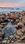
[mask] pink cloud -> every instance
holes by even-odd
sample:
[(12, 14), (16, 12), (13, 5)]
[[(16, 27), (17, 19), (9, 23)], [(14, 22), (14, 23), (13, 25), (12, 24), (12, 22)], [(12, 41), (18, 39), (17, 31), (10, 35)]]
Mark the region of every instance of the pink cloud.
[(0, 7), (25, 7), (25, 4), (15, 3), (0, 3)]

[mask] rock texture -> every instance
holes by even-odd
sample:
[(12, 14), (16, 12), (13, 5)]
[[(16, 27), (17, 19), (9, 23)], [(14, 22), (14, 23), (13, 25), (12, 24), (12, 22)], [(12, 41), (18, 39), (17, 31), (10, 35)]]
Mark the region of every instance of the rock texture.
[[(4, 38), (6, 38), (6, 37), (9, 38), (7, 39), (7, 43), (13, 42), (12, 43), (15, 42), (15, 41), (22, 42), (24, 41), (25, 42), (25, 11), (22, 11), (23, 12), (9, 13), (7, 15), (5, 14), (0, 15), (0, 27), (4, 32), (5, 33), (4, 35)], [(13, 25), (17, 25), (14, 27), (11, 28), (8, 26), (11, 25), (12, 27)], [(5, 36), (5, 34), (6, 34), (7, 36)], [(6, 41), (5, 39), (2, 39)], [(10, 23), (11, 22), (11, 23)], [(7, 34), (6, 33), (7, 33)], [(3, 42), (3, 41), (2, 42)]]

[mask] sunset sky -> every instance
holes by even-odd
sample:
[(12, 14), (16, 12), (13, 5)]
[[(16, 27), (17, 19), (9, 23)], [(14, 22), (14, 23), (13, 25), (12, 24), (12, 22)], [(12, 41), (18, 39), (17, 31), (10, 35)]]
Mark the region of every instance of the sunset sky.
[(0, 0), (0, 7), (25, 7), (25, 0)]

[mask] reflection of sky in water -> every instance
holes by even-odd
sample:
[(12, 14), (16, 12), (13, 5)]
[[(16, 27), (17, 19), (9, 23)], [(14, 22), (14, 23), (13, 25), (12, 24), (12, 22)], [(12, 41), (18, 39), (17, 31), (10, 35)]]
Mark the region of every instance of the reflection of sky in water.
[(25, 8), (18, 8), (20, 9), (16, 8), (0, 8), (0, 12), (5, 13), (7, 13), (12, 11), (16, 12), (14, 11), (20, 11), (25, 10)]
[(16, 28), (14, 27), (9, 27), (7, 26), (12, 25), (10, 21), (6, 27), (5, 26), (4, 32), (6, 37), (12, 35), (14, 34), (12, 33), (16, 33)]

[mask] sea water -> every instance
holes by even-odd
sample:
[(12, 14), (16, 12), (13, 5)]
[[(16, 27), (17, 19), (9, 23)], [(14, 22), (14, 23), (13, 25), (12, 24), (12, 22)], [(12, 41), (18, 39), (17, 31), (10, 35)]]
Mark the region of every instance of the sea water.
[(24, 10), (25, 12), (25, 7), (21, 8), (16, 8), (18, 7), (14, 8), (9, 8), (5, 7), (7, 8), (0, 8), (0, 13), (5, 13), (14, 12), (18, 11), (19, 12)]

